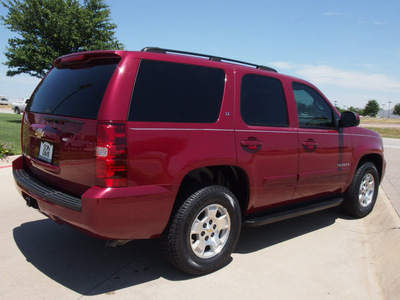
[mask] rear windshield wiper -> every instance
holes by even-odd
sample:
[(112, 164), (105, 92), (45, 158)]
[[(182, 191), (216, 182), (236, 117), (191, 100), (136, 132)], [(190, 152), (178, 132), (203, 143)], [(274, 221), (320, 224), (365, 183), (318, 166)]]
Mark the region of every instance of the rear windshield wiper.
[(46, 116), (43, 118), (47, 121), (53, 121), (57, 123), (58, 122), (66, 122), (80, 124), (84, 124), (84, 122), (82, 121), (72, 119), (64, 117), (54, 116)]

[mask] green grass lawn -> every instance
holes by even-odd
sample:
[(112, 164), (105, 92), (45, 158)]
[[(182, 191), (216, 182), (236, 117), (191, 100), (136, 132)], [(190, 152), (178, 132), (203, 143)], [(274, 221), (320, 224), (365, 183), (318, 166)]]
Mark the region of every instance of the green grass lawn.
[(383, 137), (386, 138), (400, 138), (400, 129), (398, 128), (383, 128), (373, 127), (373, 125), (370, 127), (364, 127), (370, 129), (377, 132), (378, 133)]
[(375, 118), (367, 117), (363, 117), (359, 120), (361, 120), (361, 124), (400, 124), (400, 119), (394, 118)]
[(13, 154), (17, 155), (22, 153), (21, 148), (21, 127), (22, 115), (16, 115), (12, 114), (0, 113), (0, 142), (7, 143), (11, 142), (13, 146), (14, 150)]

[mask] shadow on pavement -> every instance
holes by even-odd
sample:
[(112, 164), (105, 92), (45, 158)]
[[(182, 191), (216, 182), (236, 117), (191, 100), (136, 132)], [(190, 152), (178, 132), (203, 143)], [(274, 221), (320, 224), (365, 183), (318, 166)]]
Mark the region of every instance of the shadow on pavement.
[(343, 213), (340, 207), (336, 207), (330, 209), (279, 222), (263, 226), (250, 228), (248, 227), (243, 227), (239, 241), (235, 253), (245, 254), (257, 251), (289, 240), (300, 236), (329, 226), (335, 223), (336, 219), (340, 218), (343, 219), (349, 219), (349, 217)]
[(29, 263), (50, 278), (68, 288), (83, 295), (96, 295), (106, 293), (147, 282), (163, 277), (169, 280), (183, 280), (191, 278), (169, 266), (163, 259), (158, 246), (158, 240), (141, 240), (133, 241), (125, 245), (113, 248), (105, 247), (105, 241), (93, 238), (67, 226), (61, 226), (48, 219), (23, 224), (13, 230), (14, 239), (18, 247)]
[[(148, 282), (161, 278), (172, 281), (191, 280), (195, 277), (186, 275), (170, 266), (163, 258), (159, 250), (158, 240), (139, 240), (114, 248), (105, 248), (105, 241), (92, 238), (66, 226), (61, 226), (48, 219), (23, 224), (13, 230), (14, 240), (22, 253), (30, 263), (47, 276), (62, 285), (78, 293), (91, 296), (107, 293)], [(290, 220), (255, 228), (248, 228), (244, 227), (235, 253), (250, 253), (320, 229), (334, 224), (337, 217), (342, 219), (343, 215), (338, 208), (328, 210)]]

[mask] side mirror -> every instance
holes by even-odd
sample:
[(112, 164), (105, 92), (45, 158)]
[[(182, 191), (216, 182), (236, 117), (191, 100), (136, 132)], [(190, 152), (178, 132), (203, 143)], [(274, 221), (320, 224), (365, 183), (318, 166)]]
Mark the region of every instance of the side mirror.
[(354, 127), (359, 125), (360, 123), (360, 118), (358, 114), (354, 112), (350, 111), (346, 111), (342, 113), (341, 116), (339, 123), (339, 127)]

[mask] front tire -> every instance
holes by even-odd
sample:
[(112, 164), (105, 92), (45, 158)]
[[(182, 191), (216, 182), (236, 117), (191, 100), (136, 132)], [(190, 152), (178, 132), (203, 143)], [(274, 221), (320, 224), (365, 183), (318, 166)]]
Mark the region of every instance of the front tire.
[(17, 106), (14, 111), (16, 114), (20, 114), (20, 110)]
[(239, 205), (236, 198), (227, 188), (220, 186), (208, 186), (195, 192), (186, 199), (177, 211), (168, 227), (161, 238), (161, 244), (163, 252), (167, 260), (173, 265), (184, 272), (194, 275), (204, 275), (215, 271), (223, 267), (229, 262), (231, 254), (235, 248), (239, 237), (241, 226), (241, 214)]
[(372, 210), (376, 202), (379, 186), (379, 177), (377, 169), (373, 163), (367, 162), (360, 166), (354, 175), (353, 180), (349, 188), (346, 193), (342, 206), (345, 212), (350, 215), (355, 217), (360, 218), (367, 216)]

